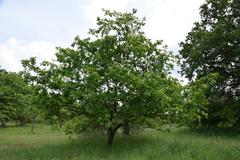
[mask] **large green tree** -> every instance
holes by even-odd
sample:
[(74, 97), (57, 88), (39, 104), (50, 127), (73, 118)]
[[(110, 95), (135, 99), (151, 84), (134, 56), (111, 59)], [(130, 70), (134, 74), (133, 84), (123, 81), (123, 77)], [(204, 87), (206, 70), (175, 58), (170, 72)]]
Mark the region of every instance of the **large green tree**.
[[(22, 61), (25, 70), (25, 74), (38, 89), (39, 95), (43, 97), (46, 105), (51, 109), (52, 107), (59, 112), (56, 116), (61, 115), (70, 121), (73, 126), (77, 126), (77, 131), (82, 132), (90, 129), (98, 131), (101, 130), (108, 134), (108, 144), (112, 144), (114, 136), (118, 129), (124, 126), (124, 124), (130, 125), (134, 122), (142, 123), (145, 119), (159, 117), (163, 119), (168, 117), (169, 113), (176, 112), (177, 107), (172, 96), (175, 92), (174, 87), (179, 86), (178, 82), (170, 77), (169, 73), (172, 68), (172, 60), (173, 58), (161, 41), (153, 41), (145, 36), (141, 28), (145, 25), (145, 21), (135, 16), (137, 10), (134, 10), (130, 13), (122, 13), (114, 11), (104, 10), (105, 14), (103, 18), (97, 18), (97, 28), (89, 31), (89, 38), (83, 39), (76, 37), (71, 48), (58, 48), (56, 55), (57, 58), (55, 62), (43, 62), (39, 67), (36, 63), (36, 58)], [(34, 74), (30, 73), (34, 70)]]
[(239, 121), (240, 110), (239, 106), (240, 94), (240, 0), (206, 0), (206, 2), (200, 7), (201, 21), (194, 24), (192, 31), (188, 33), (185, 41), (180, 44), (181, 48), (180, 52), (182, 72), (185, 76), (191, 80), (199, 79), (214, 73), (219, 75), (215, 84), (211, 88), (208, 93), (209, 101), (209, 105), (208, 112), (209, 116), (206, 122), (209, 125), (217, 125), (224, 122), (231, 123), (235, 121)]

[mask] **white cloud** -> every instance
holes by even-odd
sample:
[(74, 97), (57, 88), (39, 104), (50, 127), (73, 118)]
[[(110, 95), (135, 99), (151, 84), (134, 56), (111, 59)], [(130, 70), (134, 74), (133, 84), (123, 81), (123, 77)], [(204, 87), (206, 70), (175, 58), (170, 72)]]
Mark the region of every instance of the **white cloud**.
[(98, 16), (102, 16), (103, 14), (102, 10), (103, 8), (105, 9), (121, 11), (126, 11), (126, 9), (130, 7), (129, 4), (136, 1), (136, 0), (102, 0), (89, 0), (87, 4), (83, 6), (82, 5), (83, 14), (89, 21), (91, 24), (95, 24), (95, 21)]
[(54, 58), (55, 48), (55, 47), (52, 43), (45, 41), (37, 41), (27, 42), (23, 40), (15, 39), (17, 38), (11, 37), (13, 38), (9, 38), (6, 42), (0, 44), (0, 64), (2, 68), (12, 71), (19, 71), (22, 69), (20, 61), (23, 59), (27, 59), (34, 56), (41, 61), (44, 60), (50, 60)]
[(193, 25), (193, 23), (199, 20), (199, 9), (200, 5), (205, 1), (203, 0), (180, 0), (182, 1), (176, 0), (152, 0), (151, 3), (146, 2), (145, 6), (150, 9), (148, 10), (151, 12), (147, 15), (147, 26), (146, 33), (154, 39), (163, 39), (166, 44), (171, 48), (178, 46), (179, 41), (180, 41), (184, 40), (186, 35), (191, 29)]

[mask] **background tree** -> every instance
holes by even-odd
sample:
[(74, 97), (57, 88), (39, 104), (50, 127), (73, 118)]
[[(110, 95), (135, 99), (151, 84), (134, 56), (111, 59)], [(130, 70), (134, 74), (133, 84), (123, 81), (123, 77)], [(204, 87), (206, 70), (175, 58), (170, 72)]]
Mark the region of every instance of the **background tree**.
[[(177, 106), (171, 106), (171, 96), (173, 91), (171, 86), (177, 82), (168, 75), (173, 66), (171, 62), (173, 58), (161, 41), (154, 42), (146, 37), (142, 29), (145, 24), (145, 19), (142, 20), (135, 16), (136, 10), (129, 13), (112, 12), (108, 10), (104, 10), (105, 16), (102, 18), (97, 17), (97, 22), (98, 28), (89, 30), (90, 38), (83, 39), (76, 37), (71, 48), (58, 48), (56, 55), (57, 59), (55, 63), (44, 62), (39, 66), (36, 65), (36, 58), (22, 61), (26, 73), (30, 78), (32, 83), (39, 89), (38, 93), (43, 96), (49, 98), (47, 103), (51, 104), (56, 103), (54, 106), (58, 106), (60, 111), (64, 111), (65, 119), (70, 119), (72, 127), (68, 127), (75, 131), (80, 132), (89, 130), (102, 131), (108, 134), (108, 144), (112, 144), (114, 136), (119, 128), (126, 124), (130, 125), (134, 122), (142, 122), (146, 119), (160, 117), (164, 118), (167, 117), (168, 111)], [(35, 74), (29, 74), (34, 70)]]
[[(69, 99), (62, 95), (61, 89), (63, 89), (63, 85), (62, 87), (63, 82), (58, 78), (59, 74), (57, 70), (52, 67), (57, 67), (56, 66), (48, 62), (44, 62), (40, 65), (45, 69), (42, 69), (36, 65), (36, 58), (31, 58), (28, 60), (24, 60), (22, 61), (24, 68), (25, 66), (25, 71), (21, 72), (26, 82), (30, 85), (33, 90), (32, 105), (34, 105), (33, 111), (37, 113), (42, 113), (43, 118), (49, 120), (51, 124), (62, 127), (63, 123), (67, 120), (66, 117), (66, 112), (64, 109), (65, 105), (67, 105), (66, 102)], [(30, 71), (33, 71), (38, 74), (31, 74), (32, 72)]]
[(219, 75), (215, 73), (216, 74), (211, 74), (207, 76), (198, 79), (191, 83), (187, 85), (183, 86), (182, 91), (183, 101), (182, 103), (184, 107), (182, 107), (182, 114), (178, 114), (180, 124), (187, 125), (191, 127), (202, 127), (202, 123), (207, 117), (208, 119), (208, 112), (209, 98), (208, 94), (212, 87), (216, 83), (216, 79), (217, 79)]
[(211, 126), (216, 126), (222, 123), (232, 124), (236, 121), (239, 121), (240, 110), (239, 106), (240, 102), (240, 39), (240, 0), (208, 0), (200, 7), (201, 21), (194, 24), (192, 31), (188, 33), (185, 41), (180, 44), (181, 48), (180, 53), (182, 72), (185, 76), (191, 80), (198, 79), (209, 75), (213, 73), (218, 73), (219, 75), (215, 84), (207, 94), (209, 98), (208, 117), (205, 121), (206, 125)]
[(12, 72), (8, 72), (5, 70), (1, 69), (0, 72), (0, 116), (1, 126), (4, 127), (6, 126), (6, 122), (10, 120), (14, 121), (19, 122), (20, 125), (23, 125), (26, 121), (28, 119), (27, 114), (27, 109), (30, 104), (30, 97), (31, 91), (30, 89), (19, 74)]

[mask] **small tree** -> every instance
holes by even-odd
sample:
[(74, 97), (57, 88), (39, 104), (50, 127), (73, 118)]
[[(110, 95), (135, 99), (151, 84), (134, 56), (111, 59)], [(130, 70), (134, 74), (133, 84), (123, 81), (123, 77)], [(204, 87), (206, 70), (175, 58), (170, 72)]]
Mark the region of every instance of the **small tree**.
[[(142, 122), (148, 118), (167, 117), (168, 112), (171, 108), (176, 106), (171, 106), (171, 96), (173, 91), (171, 86), (177, 82), (169, 76), (169, 72), (172, 68), (171, 62), (172, 58), (171, 54), (166, 51), (166, 47), (159, 41), (153, 42), (146, 37), (142, 29), (145, 23), (144, 19), (142, 20), (135, 16), (136, 10), (129, 13), (112, 12), (108, 10), (104, 10), (105, 16), (102, 18), (97, 17), (97, 22), (98, 28), (89, 30), (90, 38), (83, 39), (76, 37), (71, 48), (58, 48), (56, 55), (57, 59), (55, 63), (44, 62), (39, 66), (36, 65), (36, 59), (24, 60), (22, 62), (25, 69), (25, 75), (31, 78), (31, 82), (39, 89), (38, 94), (44, 98), (45, 104), (55, 104), (53, 108), (59, 107), (58, 111), (65, 111), (64, 118), (72, 120), (70, 124), (78, 127), (73, 130), (79, 132), (90, 130), (104, 130), (108, 135), (108, 144), (112, 145), (114, 136), (119, 128), (124, 126), (124, 124), (130, 124), (133, 122)], [(30, 74), (33, 70), (35, 74)]]

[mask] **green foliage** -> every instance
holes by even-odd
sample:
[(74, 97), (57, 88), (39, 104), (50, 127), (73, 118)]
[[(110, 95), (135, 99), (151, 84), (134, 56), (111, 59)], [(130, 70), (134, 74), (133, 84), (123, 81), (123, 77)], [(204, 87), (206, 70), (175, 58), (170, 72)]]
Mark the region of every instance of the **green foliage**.
[(188, 124), (195, 127), (197, 126), (201, 126), (201, 124), (202, 120), (208, 118), (208, 110), (209, 100), (207, 96), (213, 84), (214, 86), (219, 75), (217, 74), (212, 74), (205, 77), (203, 77), (183, 87), (183, 92), (184, 106), (185, 106), (182, 111), (184, 113), (183, 120), (184, 125)]
[(86, 117), (82, 116), (83, 117), (74, 117), (67, 122), (65, 129), (66, 134), (71, 135), (77, 134), (79, 135), (83, 135), (87, 136), (92, 135), (104, 134), (104, 129), (107, 130), (105, 129), (107, 128), (103, 128), (99, 126), (95, 126), (94, 127), (95, 123), (90, 121), (92, 120)]
[(28, 117), (27, 116), (28, 112), (28, 108), (31, 104), (31, 99), (30, 101), (31, 94), (31, 90), (28, 85), (27, 85), (19, 74), (11, 72), (7, 72), (7, 71), (2, 69), (0, 72), (0, 122), (2, 123), (3, 127), (7, 121), (12, 120), (18, 121), (22, 125), (24, 124)]
[(200, 7), (201, 21), (194, 24), (192, 31), (188, 33), (185, 42), (180, 43), (181, 48), (180, 53), (182, 72), (189, 80), (200, 79), (211, 74), (217, 73), (219, 76), (217, 77), (215, 85), (214, 84), (207, 95), (209, 98), (208, 112), (209, 118), (205, 120), (206, 125), (215, 126), (223, 122), (231, 123), (240, 118), (239, 114), (240, 84), (240, 45), (240, 23), (239, 19), (240, 11), (240, 4), (239, 0), (208, 0)]
[[(122, 127), (125, 122), (130, 123), (149, 118), (163, 117), (163, 119), (176, 112), (178, 107), (176, 98), (178, 98), (178, 91), (180, 86), (176, 80), (172, 79), (169, 75), (173, 65), (173, 56), (168, 52), (162, 41), (153, 41), (147, 38), (142, 30), (145, 23), (144, 19), (142, 20), (135, 16), (137, 10), (134, 10), (130, 13), (122, 13), (108, 10), (104, 10), (105, 16), (97, 19), (98, 28), (89, 30), (90, 37), (82, 40), (78, 35), (74, 41), (71, 48), (58, 48), (56, 63), (44, 62), (38, 67), (35, 58), (22, 61), (25, 71), (25, 75), (38, 90), (41, 100), (49, 112), (53, 115), (60, 116), (59, 111), (63, 109), (66, 111), (62, 119), (67, 120), (71, 119), (75, 117), (86, 119), (90, 123), (88, 127), (93, 129), (98, 128), (107, 129), (108, 134), (114, 136), (118, 128)], [(80, 127), (80, 132), (85, 130)], [(71, 123), (75, 123), (74, 119)]]

